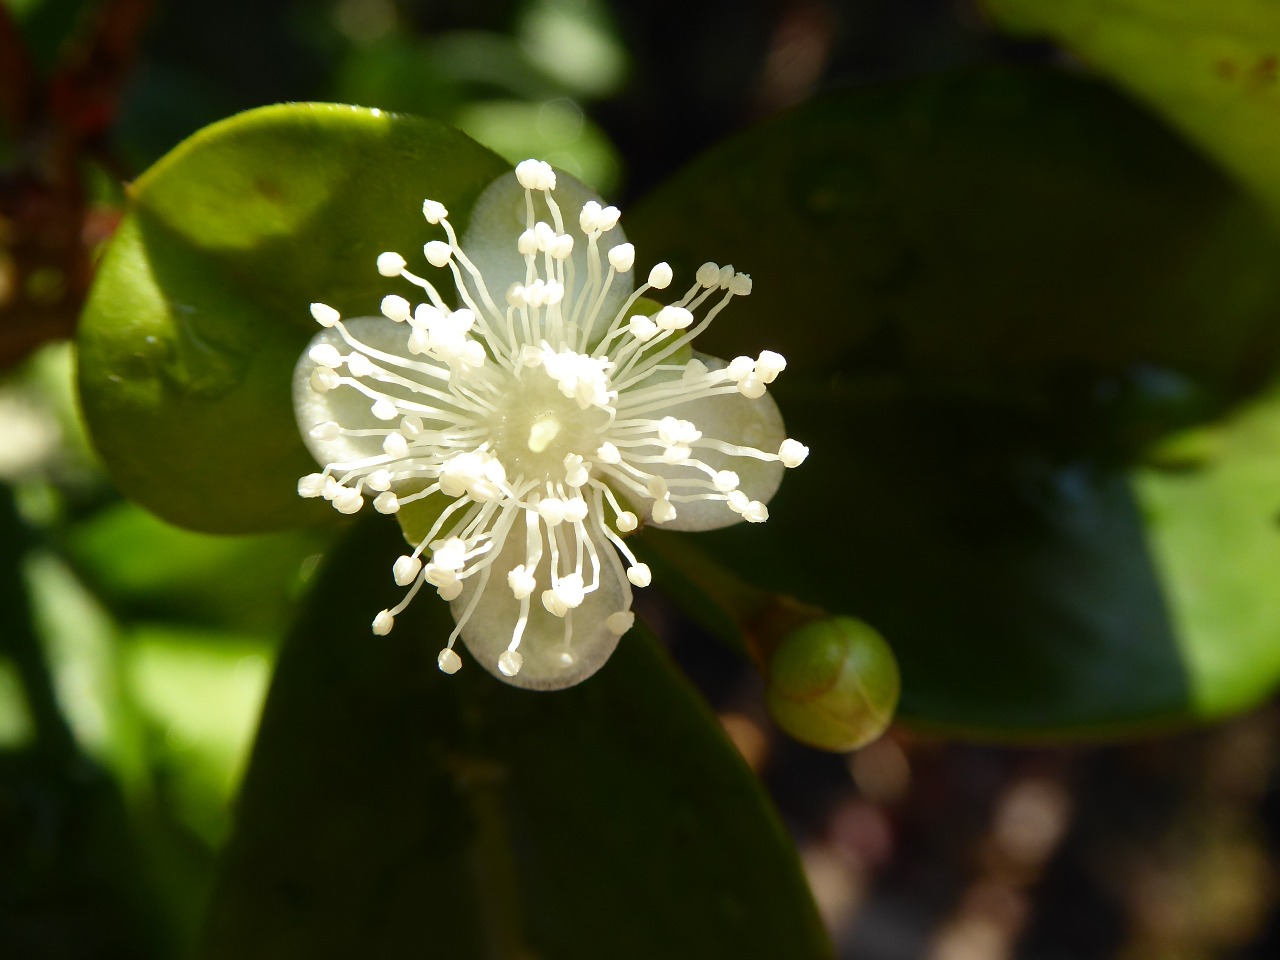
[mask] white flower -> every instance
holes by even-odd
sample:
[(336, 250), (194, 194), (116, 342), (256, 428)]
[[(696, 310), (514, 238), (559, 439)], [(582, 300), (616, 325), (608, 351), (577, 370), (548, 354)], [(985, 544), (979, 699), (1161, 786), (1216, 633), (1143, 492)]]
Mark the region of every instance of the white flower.
[(438, 658), (441, 670), (452, 674), (462, 663), (453, 646), (458, 637), (488, 670), (516, 685), (550, 690), (578, 683), (600, 667), (633, 623), (631, 586), (647, 586), (652, 575), (622, 539), (643, 521), (689, 531), (764, 520), (784, 467), (799, 466), (809, 450), (784, 434), (780, 416), (765, 387), (786, 367), (782, 356), (769, 351), (727, 363), (693, 353), (689, 344), (734, 297), (750, 293), (751, 279), (728, 266), (704, 263), (687, 293), (664, 307), (644, 297), (671, 284), (672, 270), (660, 262), (638, 288), (632, 280), (635, 251), (616, 226), (620, 213), (545, 163), (529, 160), (488, 187), (477, 200), (464, 241), (460, 243), (443, 205), (427, 199), (423, 216), (444, 233), (424, 246), (426, 261), (449, 274), (458, 296), (455, 309), (397, 253), (383, 253), (376, 264), (383, 276), (404, 278), (426, 295), (417, 305), (397, 294), (384, 297), (381, 316), (344, 320), (326, 304), (312, 304), (312, 314), (322, 328), (296, 366), (294, 397), (301, 431), (323, 470), (298, 481), (301, 496), (327, 498), (340, 513), (357, 513), (368, 498), (384, 514), (429, 497), (443, 505), (429, 531), (393, 565), (394, 580), (409, 589), (400, 603), (374, 617), (373, 632), (384, 635), (424, 583), (450, 602), (457, 626)]

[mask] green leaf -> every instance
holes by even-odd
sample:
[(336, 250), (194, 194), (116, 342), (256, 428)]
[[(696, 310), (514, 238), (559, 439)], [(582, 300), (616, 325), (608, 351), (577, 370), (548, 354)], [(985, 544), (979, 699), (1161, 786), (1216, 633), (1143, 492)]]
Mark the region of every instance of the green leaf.
[[(890, 642), (902, 668), (901, 717), (921, 727), (983, 736), (1112, 735), (1244, 709), (1274, 688), (1279, 677), (1280, 595), (1271, 582), (1280, 559), (1280, 476), (1271, 435), (1280, 410), (1257, 398), (1277, 369), (1280, 244), (1266, 215), (1181, 141), (1101, 85), (1051, 73), (1003, 70), (930, 79), (887, 89), (838, 95), (778, 118), (706, 155), (628, 216), (628, 229), (643, 259), (669, 258), (686, 277), (708, 255), (754, 274), (754, 291), (718, 318), (702, 349), (725, 356), (778, 348), (792, 363), (773, 388), (791, 434), (811, 446), (810, 459), (787, 475), (766, 524), (703, 535), (697, 545), (745, 577), (871, 624)], [(1201, 460), (1183, 431), (1199, 425), (1215, 438)]]
[(89, 431), (114, 480), (127, 495), (173, 523), (211, 532), (245, 532), (281, 528), (325, 517), (321, 507), (296, 497), (296, 477), (315, 469), (296, 429), (290, 396), (292, 368), (315, 328), (307, 309), (312, 300), (326, 302), (348, 315), (375, 315), (390, 283), (373, 266), (382, 250), (419, 250), (427, 232), (420, 205), (428, 195), (462, 215), (482, 188), (508, 165), (458, 132), (437, 123), (338, 105), (293, 104), (250, 111), (202, 130), (162, 159), (132, 186), (128, 214), (104, 255), (82, 322), (79, 338), (80, 390)]
[(1176, 470), (1140, 469), (1131, 472), (1132, 486), (1147, 518), (1148, 540), (1190, 679), (1191, 708), (1197, 716), (1217, 717), (1261, 701), (1272, 693), (1280, 676), (1280, 595), (1271, 578), (1280, 567), (1280, 386), (1213, 427), (1197, 432), (1199, 442), (1207, 448), (1201, 458)]
[(1280, 14), (1280, 7), (1268, 0), (1105, 0), (985, 0), (985, 6), (999, 24), (1013, 32), (1054, 38), (1148, 104), (1263, 198), (1275, 214), (1280, 215)]
[(618, 958), (741, 956), (811, 958), (831, 956), (792, 849), (754, 778), (707, 711), (647, 636), (634, 631), (599, 675), (567, 692), (533, 693), (502, 685), (469, 660), (455, 677), (441, 674), (433, 662), (452, 624), (445, 604), (425, 596), (398, 618), (395, 634), (385, 639), (369, 636), (369, 617), (395, 593), (384, 564), (402, 548), (395, 523), (363, 526), (333, 561), (316, 590), (311, 607), (281, 654), (212, 911), (206, 957), (243, 960), (366, 956)]
[(118, 503), (85, 520), (70, 531), (66, 547), (79, 574), (112, 609), (118, 618), (127, 621), (145, 620), (208, 626), (264, 636), (282, 635), (292, 616), (302, 574), (313, 566), (327, 539), (314, 529), (235, 537), (196, 533), (169, 525), (131, 503)]

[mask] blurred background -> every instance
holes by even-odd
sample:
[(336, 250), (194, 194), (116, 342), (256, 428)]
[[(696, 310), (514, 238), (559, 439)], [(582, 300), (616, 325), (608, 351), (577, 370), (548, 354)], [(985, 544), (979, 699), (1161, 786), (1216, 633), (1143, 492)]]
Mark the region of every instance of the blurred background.
[[(133, 0), (0, 0), (0, 957), (11, 959), (180, 957), (195, 943), (280, 638), (328, 537), (311, 531), (227, 540), (178, 531), (119, 498), (96, 463), (76, 414), (69, 343), (101, 243), (114, 229), (129, 180), (198, 128), (248, 107), (289, 100), (339, 101), (434, 117), (456, 126), (512, 161), (535, 155), (575, 174), (625, 209), (724, 137), (830, 90), (869, 86), (985, 63), (1077, 67), (1051, 44), (1009, 40), (968, 0), (655, 0), (642, 4), (610, 0), (225, 0), (212, 4)], [(797, 844), (814, 894), (843, 958), (965, 960), (1088, 958), (1264, 958), (1280, 956), (1275, 852), (1280, 842), (1280, 713), (1272, 703), (1214, 727), (1111, 745), (1051, 747), (958, 744), (903, 727), (849, 757), (816, 752), (778, 735), (763, 710), (759, 677), (659, 600), (646, 596), (644, 612), (712, 703), (734, 743), (765, 782)]]

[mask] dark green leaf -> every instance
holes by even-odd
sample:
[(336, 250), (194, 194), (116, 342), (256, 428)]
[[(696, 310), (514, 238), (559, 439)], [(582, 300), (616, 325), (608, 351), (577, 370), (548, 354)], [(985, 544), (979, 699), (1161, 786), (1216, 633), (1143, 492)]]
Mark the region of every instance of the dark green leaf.
[[(1271, 582), (1280, 562), (1280, 450), (1273, 439), (1280, 408), (1253, 400), (1276, 368), (1280, 247), (1266, 217), (1216, 171), (1148, 118), (1099, 85), (1043, 72), (1000, 71), (927, 80), (892, 89), (836, 96), (781, 117), (704, 157), (627, 220), (644, 257), (668, 257), (690, 273), (705, 256), (729, 261), (755, 275), (755, 291), (718, 320), (704, 349), (727, 356), (777, 347), (793, 362), (775, 388), (790, 433), (812, 446), (810, 461), (788, 474), (766, 525), (709, 534), (697, 543), (752, 580), (871, 622), (893, 646), (903, 673), (902, 717), (933, 728), (1005, 736), (1116, 732), (1242, 710), (1272, 689), (1280, 675), (1280, 595)], [(1196, 424), (1211, 424), (1207, 454), (1175, 439)], [(1164, 469), (1142, 466), (1156, 446)]]
[(391, 638), (369, 637), (369, 618), (394, 592), (384, 564), (400, 549), (398, 528), (385, 521), (358, 532), (319, 582), (312, 606), (281, 655), (239, 808), (239, 823), (228, 852), (205, 957), (243, 960), (366, 956), (592, 958), (816, 958), (830, 955), (792, 849), (755, 780), (708, 713), (645, 634), (631, 633), (601, 673), (567, 692), (531, 693), (502, 685), (470, 661), (452, 678), (437, 671), (434, 658), (451, 624), (445, 604), (425, 597), (399, 618)]

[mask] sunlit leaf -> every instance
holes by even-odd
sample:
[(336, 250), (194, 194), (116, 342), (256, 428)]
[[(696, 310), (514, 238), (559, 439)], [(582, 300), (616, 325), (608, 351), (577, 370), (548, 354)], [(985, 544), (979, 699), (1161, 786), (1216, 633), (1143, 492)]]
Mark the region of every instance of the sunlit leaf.
[(376, 314), (387, 283), (373, 267), (378, 253), (390, 249), (414, 252), (423, 242), (422, 200), (429, 195), (461, 213), (506, 164), (462, 134), (436, 123), (336, 105), (296, 104), (254, 110), (204, 129), (163, 158), (132, 186), (129, 213), (105, 254), (79, 331), (80, 390), (89, 430), (115, 481), (126, 494), (173, 523), (219, 533), (281, 528), (325, 516), (321, 507), (296, 497), (296, 477), (315, 468), (298, 435), (290, 398), (291, 371), (314, 328), (307, 305), (319, 299), (350, 315)]
[(1268, 0), (1107, 0), (984, 0), (984, 5), (1000, 25), (1016, 33), (1052, 37), (1082, 57), (1089, 66), (1116, 80), (1169, 120), (1261, 196), (1278, 216), (1280, 212), (1280, 29), (1280, 7)]
[(231, 537), (197, 533), (169, 525), (133, 504), (121, 503), (90, 517), (70, 531), (67, 546), (80, 573), (121, 618), (205, 625), (267, 635), (282, 633), (289, 617), (302, 574), (313, 565), (326, 538), (311, 530)]

